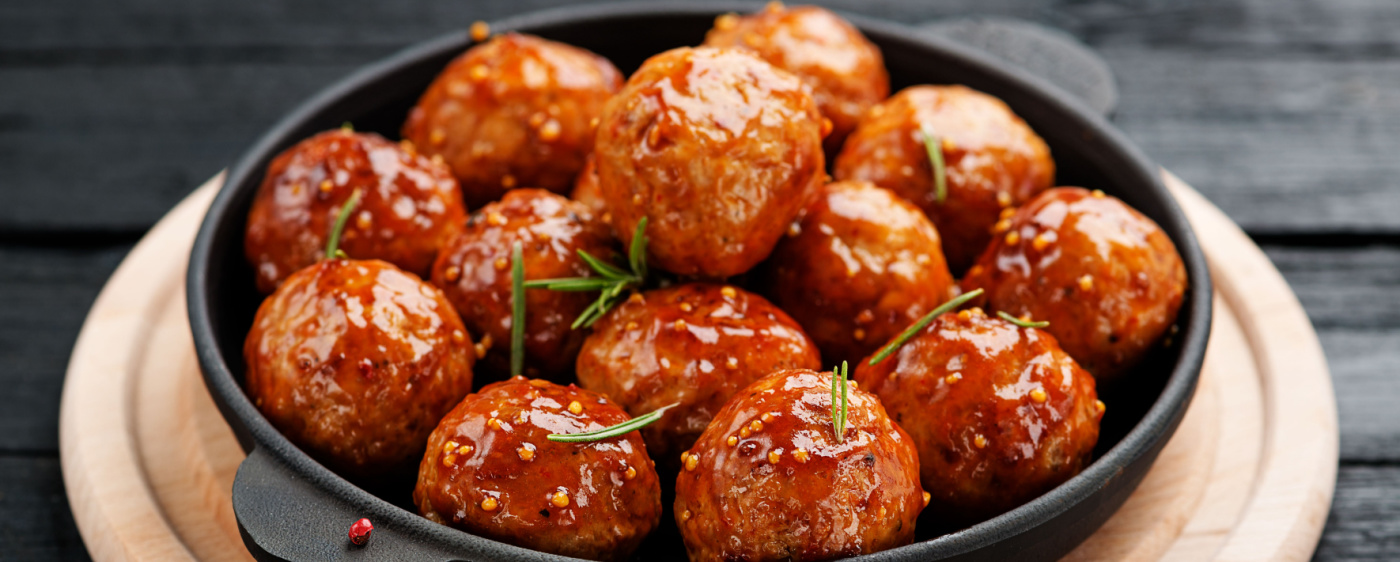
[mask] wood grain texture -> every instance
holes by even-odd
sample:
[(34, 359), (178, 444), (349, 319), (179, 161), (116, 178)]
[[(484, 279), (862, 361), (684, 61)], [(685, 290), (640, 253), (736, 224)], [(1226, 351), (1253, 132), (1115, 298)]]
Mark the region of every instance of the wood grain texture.
[(1188, 215), (1212, 269), (1215, 287), (1236, 313), (1258, 361), (1268, 426), (1263, 443), (1263, 463), (1254, 481), (1257, 489), (1216, 560), (1283, 560), (1311, 556), (1321, 534), (1333, 492), (1338, 461), (1337, 412), (1330, 376), (1306, 377), (1299, 374), (1328, 371), (1326, 361), (1308, 318), (1280, 273), (1272, 265), (1264, 254), (1219, 210), (1173, 175), (1166, 174), (1167, 184)]
[(1396, 559), (1396, 552), (1400, 552), (1400, 466), (1343, 466), (1339, 472), (1332, 513), (1328, 521), (1328, 530), (1318, 547), (1314, 560), (1362, 560), (1387, 561)]
[(58, 400), (63, 381), (63, 369), (79, 328), (98, 291), (127, 250), (127, 245), (80, 249), (41, 247), (0, 247), (0, 389), (0, 449), (0, 453), (56, 453)]
[(87, 554), (68, 508), (58, 460), (55, 456), (0, 456), (0, 513), (8, 514), (0, 519), (0, 559), (20, 561), (78, 560), (86, 558)]
[[(146, 240), (153, 242), (136, 246), (99, 295), (84, 325), (69, 363), (62, 408), (83, 416), (60, 416), (60, 444), (66, 492), (89, 553), (101, 560), (175, 559), (189, 555), (155, 501), (146, 494), (146, 482), (130, 425), (134, 418), (128, 404), (135, 388), (134, 367), (141, 361), (143, 349), (130, 345), (132, 340), (144, 340), (148, 336), (158, 313), (183, 283), (183, 272), (192, 237), (216, 189), (201, 190), (171, 211), (170, 218), (154, 228)], [(88, 477), (95, 475), (119, 484), (107, 487)]]
[[(567, 0), (440, 2), (309, 1), (288, 5), (272, 0), (208, 2), (61, 0), (52, 2), (8, 3), (0, 9), (0, 83), (18, 85), (0, 90), (0, 163), (17, 189), (0, 190), (0, 231), (49, 231), (74, 228), (139, 231), (149, 226), (202, 179), (230, 163), (265, 127), (311, 93), (354, 68), (414, 42), (464, 27), (470, 22), (566, 4)], [(1117, 122), (1150, 155), (1188, 180), (1250, 232), (1400, 234), (1400, 163), (1388, 151), (1400, 141), (1400, 9), (1385, 0), (1072, 1), (1066, 0), (951, 0), (940, 2), (838, 0), (821, 3), (847, 11), (911, 23), (974, 15), (1023, 18), (1063, 29), (1098, 50), (1116, 73), (1121, 94)]]

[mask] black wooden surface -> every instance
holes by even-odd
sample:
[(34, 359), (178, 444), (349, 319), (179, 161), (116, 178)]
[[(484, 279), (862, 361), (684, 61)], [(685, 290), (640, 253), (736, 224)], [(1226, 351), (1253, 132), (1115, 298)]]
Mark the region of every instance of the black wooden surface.
[[(0, 2), (0, 560), (85, 559), (86, 554), (67, 507), (57, 457), (57, 412), (68, 354), (84, 315), (107, 276), (142, 233), (194, 187), (231, 162), (262, 130), (303, 98), (355, 68), (408, 44), (482, 20), (565, 3), (561, 0), (316, 0), (312, 1), (50, 0)], [(912, 23), (976, 15), (1022, 18), (1062, 29), (1098, 50), (1118, 77), (1117, 123), (1154, 158), (1203, 192), (1257, 239), (1293, 285), (1318, 330), (1329, 358), (1339, 402), (1342, 460), (1334, 503), (1317, 560), (1396, 559), (1400, 554), (1400, 378), (1400, 207), (1400, 4), (1391, 0), (939, 0), (843, 0), (824, 2), (840, 9)]]

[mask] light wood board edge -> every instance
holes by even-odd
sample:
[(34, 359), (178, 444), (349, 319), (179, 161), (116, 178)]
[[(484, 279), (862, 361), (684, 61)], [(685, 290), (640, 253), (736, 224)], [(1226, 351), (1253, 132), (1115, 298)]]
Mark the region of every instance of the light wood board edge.
[(1215, 277), (1216, 289), (1238, 314), (1261, 372), (1266, 409), (1263, 461), (1248, 507), (1216, 558), (1221, 561), (1306, 561), (1312, 556), (1325, 523), (1335, 486), (1339, 450), (1336, 403), (1326, 360), (1312, 325), (1289, 286), (1264, 253), (1226, 215), (1174, 175), (1163, 170), (1164, 180), (1186, 213), (1214, 271), (1228, 267), (1232, 275)]
[(100, 293), (78, 337), (67, 369), (61, 404), (59, 427), (61, 465), (67, 494), (80, 534), (94, 560), (193, 560), (154, 501), (136, 449), (134, 424), (130, 408), (112, 408), (110, 396), (121, 396), (125, 404), (134, 399), (135, 377), (141, 342), (157, 319), (147, 316), (169, 298), (169, 294), (145, 289), (151, 282), (158, 282), (188, 256), (193, 236), (224, 176), (222, 172), (195, 191), (159, 222), (127, 256)]

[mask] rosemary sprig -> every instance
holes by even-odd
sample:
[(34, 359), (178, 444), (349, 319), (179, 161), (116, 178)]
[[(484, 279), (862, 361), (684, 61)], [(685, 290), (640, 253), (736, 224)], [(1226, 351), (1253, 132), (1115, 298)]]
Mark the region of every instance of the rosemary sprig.
[(900, 334), (893, 340), (881, 349), (876, 355), (872, 357), (868, 364), (873, 366), (881, 362), (893, 354), (896, 350), (929, 324), (937, 316), (954, 309), (972, 299), (983, 294), (984, 290), (979, 288), (959, 296), (946, 302), (927, 314)]
[(338, 248), (343, 231), (353, 210), (360, 202), (362, 191), (357, 188), (352, 193), (349, 199), (343, 204), (336, 221), (329, 235), (325, 252), (325, 259), (343, 258), (348, 256)]
[(558, 442), (575, 443), (597, 441), (625, 434), (650, 424), (661, 418), (665, 411), (680, 404), (676, 402), (630, 420), (599, 430), (568, 434), (547, 434), (547, 440)]
[(932, 133), (928, 127), (924, 126), (920, 130), (924, 145), (931, 165), (933, 178), (935, 186), (935, 201), (942, 204), (947, 196), (946, 177), (946, 169), (942, 149), (942, 139)]
[(590, 327), (607, 312), (623, 300), (623, 292), (630, 288), (642, 287), (648, 271), (645, 256), (648, 241), (645, 232), (648, 221), (644, 216), (636, 227), (628, 252), (628, 264), (630, 271), (599, 259), (581, 249), (576, 252), (600, 277), (582, 277), (533, 280), (525, 282), (524, 287), (528, 289), (542, 288), (558, 291), (600, 291), (598, 299), (585, 309), (573, 323), (571, 328)]
[[(844, 442), (844, 434), (848, 413), (848, 391), (847, 362), (844, 361), (839, 369), (833, 368), (832, 375), (832, 411), (833, 427), (839, 444)], [(839, 392), (837, 373), (839, 372)], [(839, 407), (837, 401), (839, 396)]]
[(1022, 328), (1043, 328), (1049, 325), (1049, 321), (1029, 321), (1018, 318), (1004, 311), (998, 311), (998, 316), (1002, 319), (1012, 323)]
[(512, 246), (512, 308), (510, 371), (512, 376), (520, 376), (523, 370), (525, 314), (524, 269), (522, 257), (522, 246), (520, 241), (515, 241)]

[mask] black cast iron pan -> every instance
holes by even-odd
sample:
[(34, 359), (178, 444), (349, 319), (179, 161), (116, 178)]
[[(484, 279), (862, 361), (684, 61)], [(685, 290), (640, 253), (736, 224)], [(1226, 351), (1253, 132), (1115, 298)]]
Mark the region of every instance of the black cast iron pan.
[[(306, 455), (271, 426), (244, 394), (242, 345), (260, 299), (241, 247), (247, 213), (266, 166), (277, 153), (318, 132), (352, 121), (356, 128), (395, 138), (409, 109), (440, 69), (472, 43), (465, 30), (405, 50), (336, 83), (302, 105), (267, 132), (231, 171), (201, 227), (192, 252), (187, 281), (189, 316), (205, 383), (248, 456), (239, 469), (232, 489), (234, 510), (246, 545), (257, 558), (269, 560), (562, 560), (566, 559), (496, 542), (433, 523), (414, 514), (409, 498), (412, 480), (357, 485), (338, 476)], [(1104, 400), (1114, 406), (1105, 418), (1094, 462), (1081, 474), (1038, 499), (995, 518), (965, 529), (942, 529), (921, 523), (916, 544), (860, 558), (864, 560), (1054, 560), (1084, 540), (1128, 498), (1178, 425), (1194, 392), (1209, 332), (1211, 286), (1205, 262), (1187, 221), (1160, 181), (1157, 168), (1104, 119), (1064, 91), (975, 50), (896, 24), (849, 17), (883, 52), (894, 90), (920, 83), (959, 83), (1001, 97), (1049, 143), (1058, 167), (1057, 183), (1104, 189), (1160, 223), (1185, 260), (1190, 285), (1180, 318), (1179, 343), (1148, 358), (1129, 386), (1102, 389)], [(609, 58), (626, 74), (646, 58), (672, 47), (699, 44), (718, 13), (754, 11), (759, 5), (676, 4), (610, 5), (559, 9), (495, 22), (492, 31), (516, 30), (580, 46)], [(666, 521), (635, 557), (646, 560), (684, 558), (672, 521)], [(351, 522), (367, 516), (377, 528), (367, 547), (352, 547), (346, 534)]]

